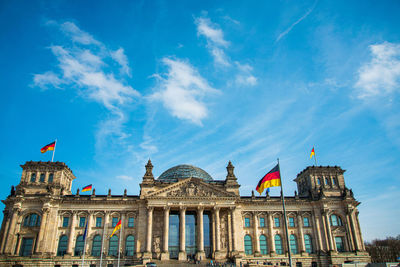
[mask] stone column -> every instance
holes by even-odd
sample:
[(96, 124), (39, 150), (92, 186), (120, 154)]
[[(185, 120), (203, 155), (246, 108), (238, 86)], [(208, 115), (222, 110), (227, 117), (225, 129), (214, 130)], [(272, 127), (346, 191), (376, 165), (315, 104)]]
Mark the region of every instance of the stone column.
[(2, 229), (3, 232), (2, 237), (0, 251), (1, 254), (5, 253), (4, 252), (5, 243), (8, 237), (8, 233), (10, 221), (9, 213), (5, 210), (3, 212), (3, 223), (4, 229)]
[(357, 234), (359, 238), (359, 246), (361, 251), (365, 251), (365, 248), (361, 232), (361, 228), (359, 223), (358, 216), (359, 212), (356, 210), (355, 209), (354, 215), (355, 221), (357, 225)]
[(254, 247), (255, 249), (254, 254), (260, 254), (260, 247), (258, 231), (258, 219), (257, 212), (253, 212), (253, 228), (255, 245)]
[(6, 239), (4, 247), (4, 253), (10, 255), (14, 253), (13, 248), (15, 246), (13, 246), (15, 238), (14, 231), (15, 231), (17, 219), (20, 212), (20, 209), (18, 208), (13, 208), (13, 210), (9, 226), (8, 234), (6, 235)]
[(104, 216), (103, 234), (102, 237), (102, 249), (101, 253), (105, 253), (107, 251), (106, 246), (106, 238), (108, 241), (107, 234), (107, 228), (109, 221), (109, 216), (110, 212), (109, 211), (105, 211)]
[(228, 239), (228, 253), (231, 253), (232, 251), (232, 234), (231, 236), (232, 231), (231, 216), (231, 215), (228, 211), (227, 218), (227, 225), (228, 229), (227, 233)]
[(305, 246), (304, 239), (303, 226), (302, 217), (299, 213), (297, 216), (297, 220), (299, 236), (299, 245), (300, 253), (303, 254), (305, 253)]
[(203, 207), (199, 207), (197, 213), (198, 228), (197, 231), (198, 242), (197, 249), (198, 247), (198, 251), (196, 254), (196, 259), (199, 260), (203, 260), (205, 259), (204, 242), (204, 235), (203, 216), (203, 211), (204, 211)]
[(231, 216), (232, 232), (230, 233), (232, 237), (232, 251), (233, 253), (237, 251), (237, 249), (235, 233), (237, 233), (237, 227), (235, 221), (235, 207), (234, 207), (232, 208), (231, 209)]
[(348, 210), (346, 213), (346, 228), (347, 234), (349, 241), (350, 250), (353, 251), (357, 250), (355, 248), (355, 246), (353, 240), (353, 232), (352, 232), (350, 220), (351, 212)]
[(163, 236), (163, 251), (161, 254), (161, 260), (169, 260), (168, 241), (169, 243), (169, 220), (170, 208), (169, 206), (165, 206), (164, 209), (164, 226), (163, 231), (164, 229)]
[(360, 247), (358, 237), (358, 232), (357, 234), (354, 218), (354, 210), (352, 210), (350, 214), (350, 221), (352, 232), (354, 237), (355, 249), (356, 251), (360, 251)]
[(327, 239), (328, 245), (328, 247), (329, 251), (333, 251), (336, 250), (334, 245), (333, 244), (331, 229), (330, 225), (328, 212), (324, 212), (323, 219), (325, 222), (325, 228), (326, 226), (328, 241)]
[(148, 210), (147, 217), (147, 230), (146, 247), (146, 251), (147, 257), (152, 257), (152, 252), (151, 248), (152, 242), (152, 230), (153, 212), (154, 207), (147, 207), (147, 212)]
[(216, 232), (215, 237), (216, 247), (216, 251), (219, 252), (220, 250), (220, 220), (219, 211), (220, 211), (218, 207), (217, 206), (214, 210), (215, 216), (215, 220)]
[(269, 243), (270, 243), (269, 245), (271, 256), (275, 255), (276, 253), (274, 238), (273, 229), (273, 221), (271, 212), (268, 212), (268, 230), (269, 234), (268, 235)]
[(185, 219), (186, 207), (181, 207), (180, 210), (180, 249), (178, 257), (178, 260), (185, 261), (187, 260), (187, 257), (185, 249), (186, 244), (185, 237), (186, 232), (185, 231)]
[(73, 250), (75, 235), (75, 230), (77, 217), (77, 213), (75, 210), (72, 215), (72, 220), (70, 226), (70, 230), (68, 244), (66, 255), (67, 254), (72, 256), (73, 254)]
[(86, 241), (86, 245), (84, 249), (86, 255), (90, 255), (90, 253), (88, 251), (90, 240), (91, 229), (93, 221), (93, 216), (94, 212), (93, 211), (89, 211), (88, 219), (87, 224), (87, 228)]
[(46, 252), (44, 250), (44, 248), (45, 244), (47, 240), (44, 240), (45, 230), (45, 229), (48, 224), (47, 220), (49, 213), (50, 209), (48, 208), (43, 208), (42, 211), (42, 215), (39, 232), (36, 249), (35, 253), (39, 252), (40, 253)]
[(315, 247), (314, 251), (318, 251), (322, 250), (322, 245), (320, 229), (319, 224), (319, 220), (315, 214), (315, 213), (316, 212), (312, 213), (312, 220), (311, 225), (313, 229), (313, 236), (312, 241), (313, 239), (313, 245), (315, 244), (316, 247)]

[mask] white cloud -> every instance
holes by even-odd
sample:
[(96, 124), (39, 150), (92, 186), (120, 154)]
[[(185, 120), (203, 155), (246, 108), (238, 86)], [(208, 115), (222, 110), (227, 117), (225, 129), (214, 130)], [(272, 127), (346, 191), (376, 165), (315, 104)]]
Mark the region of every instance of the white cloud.
[(211, 22), (209, 18), (197, 18), (195, 21), (197, 28), (198, 35), (202, 35), (206, 37), (208, 42), (209, 42), (213, 45), (224, 47), (226, 47), (230, 44), (224, 38), (222, 30), (220, 29), (218, 25)]
[(388, 41), (381, 44), (369, 45), (372, 55), (372, 60), (361, 67), (358, 71), (358, 79), (354, 87), (360, 89), (358, 97), (363, 98), (389, 94), (400, 88), (400, 44), (389, 43)]
[(42, 74), (36, 74), (34, 77), (34, 85), (35, 85), (43, 89), (47, 89), (49, 84), (50, 85), (54, 87), (59, 88), (62, 83), (63, 85), (63, 81), (54, 73), (50, 71), (49, 71)]
[(207, 43), (207, 47), (210, 53), (213, 57), (216, 65), (225, 66), (230, 66), (230, 61), (224, 50), (221, 48), (225, 48), (229, 46), (229, 42), (224, 39), (223, 32), (217, 24), (211, 22), (209, 18), (200, 17), (195, 19), (195, 23), (197, 27), (197, 35), (206, 37)]
[[(124, 111), (125, 105), (140, 97), (140, 93), (134, 89), (124, 81), (125, 75), (130, 76), (130, 71), (128, 61), (123, 49), (112, 50), (89, 34), (81, 29), (71, 22), (67, 22), (60, 24), (50, 20), (47, 25), (55, 26), (71, 40), (75, 44), (73, 45), (67, 42), (62, 45), (54, 45), (50, 46), (50, 50), (58, 61), (57, 70), (34, 75), (33, 80), (33, 84), (41, 88), (46, 88), (52, 86), (58, 88), (62, 86), (66, 88), (73, 88), (77, 89), (79, 95), (98, 103), (105, 107), (111, 113), (103, 121), (99, 123), (99, 128), (96, 133), (96, 149), (101, 151), (102, 148), (108, 148), (113, 144), (118, 145), (131, 135), (126, 133), (124, 125), (127, 120), (127, 116)], [(122, 69), (121, 73), (116, 72), (110, 67), (118, 63)]]
[(164, 106), (177, 118), (191, 121), (193, 123), (200, 125), (202, 120), (207, 117), (208, 113), (206, 105), (202, 100), (206, 93), (215, 93), (219, 91), (211, 87), (208, 83), (198, 72), (195, 68), (188, 63), (178, 59), (164, 58), (161, 61), (169, 68), (166, 78), (159, 76), (159, 83), (156, 94), (155, 92), (149, 99), (162, 101)]
[(80, 29), (72, 22), (66, 22), (60, 25), (60, 29), (75, 42), (86, 45), (95, 45), (102, 46), (102, 44), (93, 37), (93, 36), (86, 32)]
[(118, 50), (111, 52), (111, 57), (120, 64), (121, 68), (121, 72), (131, 77), (131, 72), (128, 61), (127, 57), (124, 52), (124, 50), (123, 48), (119, 48)]
[(258, 81), (256, 77), (252, 75), (253, 67), (252, 67), (248, 64), (240, 64), (239, 62), (235, 62), (237, 66), (239, 71), (236, 77), (235, 81), (237, 85), (242, 86), (256, 86)]
[(289, 33), (294, 27), (308, 16), (314, 9), (318, 1), (319, 0), (316, 0), (311, 8), (301, 17), (289, 27), (283, 32), (278, 36), (275, 42), (277, 42)]

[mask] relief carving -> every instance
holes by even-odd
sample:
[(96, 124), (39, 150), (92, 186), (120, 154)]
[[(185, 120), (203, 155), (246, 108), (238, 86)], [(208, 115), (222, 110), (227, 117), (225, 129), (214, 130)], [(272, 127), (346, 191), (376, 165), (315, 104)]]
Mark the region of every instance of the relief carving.
[(167, 192), (167, 196), (172, 197), (187, 196), (191, 196), (210, 197), (216, 197), (217, 195), (213, 192), (204, 188), (200, 188), (198, 187), (193, 183), (189, 183), (183, 187), (173, 191)]

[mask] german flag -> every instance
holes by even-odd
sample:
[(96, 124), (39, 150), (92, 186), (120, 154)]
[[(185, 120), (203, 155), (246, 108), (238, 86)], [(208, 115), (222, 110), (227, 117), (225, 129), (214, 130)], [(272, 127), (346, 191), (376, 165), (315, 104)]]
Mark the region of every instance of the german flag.
[(44, 153), (48, 151), (52, 151), (56, 148), (55, 147), (56, 142), (55, 141), (47, 145), (42, 148), (41, 149), (41, 153)]
[(277, 164), (274, 168), (267, 173), (259, 182), (256, 188), (256, 191), (260, 193), (260, 196), (264, 190), (265, 189), (271, 187), (279, 186), (281, 185), (281, 181), (279, 168), (279, 164)]
[(121, 218), (118, 223), (116, 225), (110, 237), (111, 238), (113, 236), (115, 232), (119, 230), (121, 227)]
[(92, 189), (92, 184), (91, 184), (87, 186), (82, 189), (82, 192), (85, 192), (93, 190)]
[(315, 151), (313, 146), (310, 156), (310, 160), (311, 159), (313, 155), (315, 158)]

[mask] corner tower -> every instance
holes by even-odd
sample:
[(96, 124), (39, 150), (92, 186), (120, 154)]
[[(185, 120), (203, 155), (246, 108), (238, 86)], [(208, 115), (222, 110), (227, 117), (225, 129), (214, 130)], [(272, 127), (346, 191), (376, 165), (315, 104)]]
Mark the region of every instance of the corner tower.
[(61, 162), (40, 162), (29, 161), (23, 165), (19, 165), (23, 168), (20, 184), (16, 188), (16, 195), (35, 194), (43, 194), (62, 195), (71, 194), (72, 181), (76, 178), (72, 172), (65, 163)]
[(294, 180), (297, 184), (299, 195), (301, 197), (310, 197), (317, 198), (322, 195), (327, 197), (336, 196), (341, 196), (347, 192), (343, 174), (346, 171), (337, 166), (309, 166), (297, 175), (296, 179)]

